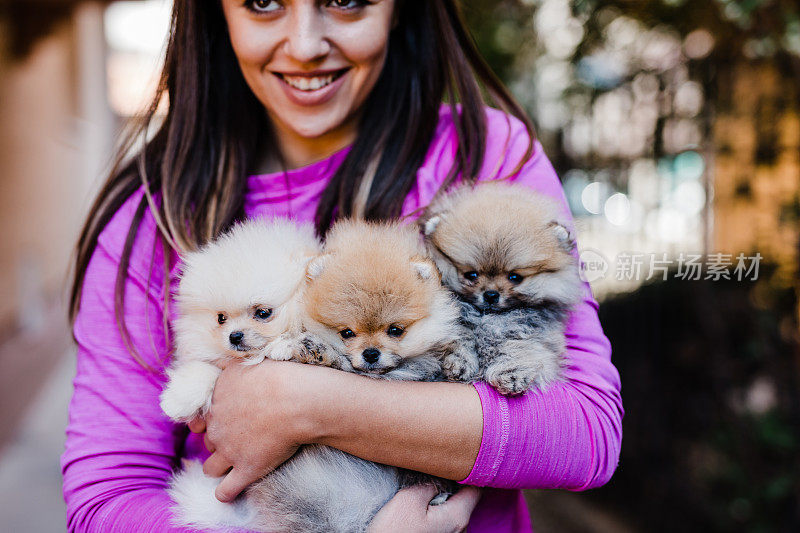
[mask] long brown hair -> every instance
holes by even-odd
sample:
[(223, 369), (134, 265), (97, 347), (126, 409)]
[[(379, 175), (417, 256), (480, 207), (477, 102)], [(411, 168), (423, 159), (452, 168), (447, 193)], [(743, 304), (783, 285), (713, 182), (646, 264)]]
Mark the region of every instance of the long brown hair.
[[(192, 250), (217, 236), (242, 217), (246, 178), (256, 161), (256, 152), (274, 134), (263, 107), (246, 84), (234, 55), (219, 0), (175, 0), (164, 66), (156, 96), (143, 116), (129, 124), (110, 175), (95, 201), (78, 241), (69, 315), (73, 321), (78, 311), (85, 272), (101, 232), (124, 202), (140, 188), (144, 190), (125, 242), (117, 275), (115, 306), (118, 325), (128, 346), (132, 349), (122, 314), (125, 279), (138, 227), (148, 209), (158, 222), (160, 242), (166, 252)], [(522, 120), (532, 141), (522, 162), (531, 154), (534, 135), (530, 120), (480, 56), (462, 18), (457, 0), (397, 0), (397, 23), (391, 32), (386, 63), (377, 83), (366, 103), (357, 137), (349, 153), (322, 194), (315, 218), (318, 233), (323, 236), (335, 219), (352, 215), (362, 178), (371, 164), (375, 170), (365, 204), (359, 211), (369, 220), (397, 218), (432, 141), (443, 101), (451, 106), (458, 143), (455, 163), (441, 189), (446, 189), (459, 175), (471, 180), (482, 166), (486, 135), (485, 101)], [(159, 121), (156, 109), (164, 97), (169, 102), (166, 117)]]

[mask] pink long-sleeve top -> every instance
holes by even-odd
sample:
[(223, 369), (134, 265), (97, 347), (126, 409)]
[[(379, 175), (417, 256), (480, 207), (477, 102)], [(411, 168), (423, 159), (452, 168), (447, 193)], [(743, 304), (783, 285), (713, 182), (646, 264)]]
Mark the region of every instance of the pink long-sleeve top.
[[(169, 361), (169, 343), (164, 327), (164, 310), (163, 255), (156, 243), (157, 227), (148, 213), (139, 227), (125, 285), (125, 317), (134, 347), (149, 370), (132, 356), (119, 334), (114, 315), (115, 280), (122, 250), (136, 207), (143, 194), (139, 191), (125, 203), (103, 231), (86, 273), (80, 308), (73, 330), (78, 346), (77, 368), (62, 466), (69, 531), (188, 531), (171, 525), (167, 484), (180, 457), (204, 459), (207, 455), (199, 435), (189, 434), (185, 426), (174, 424), (159, 410), (159, 395), (165, 383), (164, 370)], [(573, 311), (566, 330), (568, 349), (566, 379), (543, 392), (533, 391), (519, 397), (504, 397), (483, 382), (475, 384), (483, 410), (483, 439), (474, 467), (463, 483), (487, 487), (472, 516), (469, 532), (530, 532), (531, 524), (521, 489), (548, 488), (583, 490), (606, 484), (616, 467), (620, 448), (622, 411), (619, 376), (611, 361), (611, 348), (598, 320), (597, 304), (587, 283), (582, 303)], [(289, 172), (249, 176), (244, 208), (247, 216), (289, 216), (301, 221), (311, 221), (323, 189), (348, 152), (348, 147), (321, 161)], [(457, 139), (448, 107), (442, 108), (434, 140), (403, 207), (406, 215), (429, 203), (453, 164)], [(487, 107), (488, 131), (485, 159), (480, 179), (504, 177), (512, 172), (525, 153), (529, 137), (519, 121)], [(533, 155), (511, 179), (556, 198), (568, 214), (564, 193), (554, 170), (537, 141)], [(174, 265), (169, 276), (174, 281), (177, 269)]]

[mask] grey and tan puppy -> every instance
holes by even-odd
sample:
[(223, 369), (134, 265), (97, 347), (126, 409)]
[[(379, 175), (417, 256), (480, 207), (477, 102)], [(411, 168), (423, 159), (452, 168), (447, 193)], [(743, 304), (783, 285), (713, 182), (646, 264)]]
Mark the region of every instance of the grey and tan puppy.
[[(560, 378), (565, 348), (564, 327), (570, 308), (580, 300), (582, 284), (574, 251), (576, 244), (555, 202), (548, 197), (523, 186), (491, 181), (472, 187), (463, 184), (430, 205), (419, 223), (430, 253), (440, 270), (444, 284), (457, 295), (462, 305), (462, 322), (473, 334), (479, 371), (478, 379), (483, 379), (504, 394), (521, 394), (532, 388), (543, 388)], [(467, 356), (462, 366), (477, 364)], [(453, 368), (453, 364), (444, 366), (446, 371)]]

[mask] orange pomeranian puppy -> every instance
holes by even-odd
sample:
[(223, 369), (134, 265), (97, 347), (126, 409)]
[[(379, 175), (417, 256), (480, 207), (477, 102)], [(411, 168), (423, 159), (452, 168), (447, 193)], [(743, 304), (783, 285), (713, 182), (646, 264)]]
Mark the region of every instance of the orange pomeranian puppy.
[[(342, 221), (334, 226), (328, 235), (323, 254), (309, 264), (307, 275), (309, 279), (304, 298), (307, 319), (304, 324), (312, 339), (320, 342), (327, 350), (307, 350), (306, 361), (380, 378), (418, 381), (443, 379), (442, 365), (454, 357), (460, 359), (462, 329), (459, 325), (460, 311), (452, 296), (441, 284), (441, 279), (435, 264), (428, 258), (415, 229), (394, 224), (379, 224), (356, 221)], [(463, 369), (463, 374), (470, 374), (478, 370), (476, 365)]]

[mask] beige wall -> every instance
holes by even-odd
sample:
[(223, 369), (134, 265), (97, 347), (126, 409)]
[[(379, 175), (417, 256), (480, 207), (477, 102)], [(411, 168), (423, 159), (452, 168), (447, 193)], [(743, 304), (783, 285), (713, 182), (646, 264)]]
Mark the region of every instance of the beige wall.
[[(0, 54), (0, 228), (0, 328), (5, 329), (16, 324), (33, 325), (43, 306), (50, 306), (53, 295), (63, 293), (70, 254), (88, 201), (88, 191), (96, 179), (90, 168), (98, 165), (97, 144), (87, 132), (96, 131), (88, 122), (91, 118), (84, 97), (87, 83), (102, 84), (102, 78), (87, 76), (85, 22), (94, 20), (99, 28), (101, 11), (97, 9), (79, 9), (74, 16), (58, 25), (50, 35), (38, 42), (25, 59), (10, 58), (4, 42)], [(90, 36), (96, 46), (102, 47), (101, 33)], [(102, 71), (102, 64), (89, 67), (88, 72)], [(95, 86), (88, 94), (103, 95)], [(14, 22), (2, 19), (0, 27)], [(106, 109), (105, 102), (100, 102), (99, 109)], [(93, 54), (96, 63), (102, 54)], [(0, 40), (7, 33), (0, 31)]]

